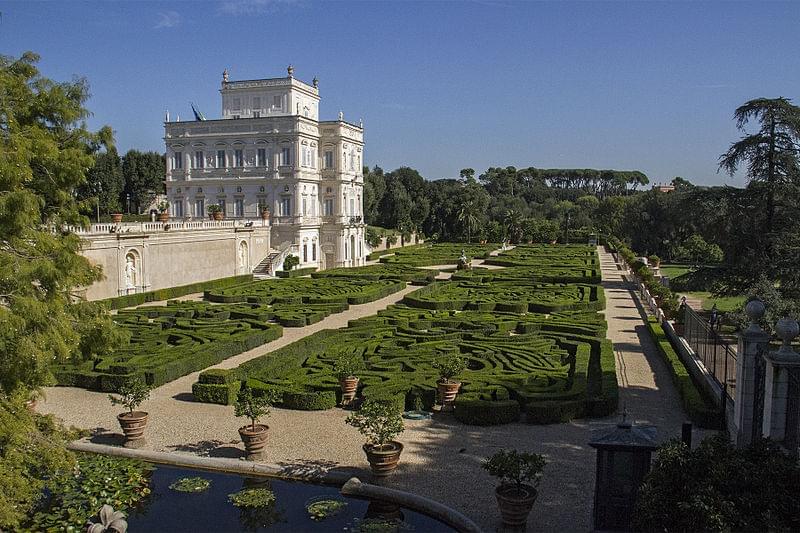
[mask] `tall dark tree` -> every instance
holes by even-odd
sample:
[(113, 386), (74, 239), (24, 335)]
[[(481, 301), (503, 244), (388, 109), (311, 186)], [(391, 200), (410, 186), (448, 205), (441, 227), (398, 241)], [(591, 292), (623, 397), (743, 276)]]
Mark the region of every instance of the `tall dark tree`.
[(125, 182), (124, 189), (124, 200), (127, 204), (129, 194), (131, 206), (125, 206), (138, 213), (152, 202), (156, 195), (162, 193), (164, 189), (165, 165), (164, 155), (154, 152), (141, 152), (137, 150), (129, 150), (124, 157), (122, 167)]
[(411, 214), (414, 204), (410, 196), (401, 182), (394, 180), (389, 183), (387, 192), (383, 197), (380, 205), (381, 213), (381, 220), (384, 227), (396, 229), (408, 229), (412, 224)]
[(764, 232), (771, 237), (774, 228), (775, 204), (777, 195), (782, 186), (798, 179), (798, 154), (800, 150), (800, 109), (788, 99), (782, 97), (773, 99), (760, 98), (749, 101), (735, 110), (736, 127), (742, 132), (750, 121), (757, 121), (759, 125), (758, 131), (744, 136), (738, 141), (732, 144), (728, 151), (719, 157), (719, 168), (733, 175), (743, 163), (747, 163), (747, 176), (751, 183), (763, 184), (764, 192), (765, 225)]
[(113, 212), (121, 212), (122, 205), (120, 200), (123, 194), (124, 184), (124, 178), (122, 170), (122, 162), (115, 148), (111, 146), (104, 152), (97, 154), (94, 165), (88, 172), (86, 187), (91, 192), (90, 196), (97, 198), (101, 212), (107, 214)]
[(383, 170), (376, 165), (372, 170), (364, 167), (364, 210), (365, 220), (367, 224), (375, 225), (379, 223), (380, 215), (379, 207), (386, 191), (386, 183)]

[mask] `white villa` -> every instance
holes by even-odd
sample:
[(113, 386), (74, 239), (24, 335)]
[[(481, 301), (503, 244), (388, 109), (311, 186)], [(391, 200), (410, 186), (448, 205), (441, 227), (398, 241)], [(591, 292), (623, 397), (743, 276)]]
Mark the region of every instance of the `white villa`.
[[(207, 220), (209, 205), (219, 205), (226, 220), (260, 219), (269, 212), (273, 253), (290, 251), (298, 255), (301, 267), (329, 268), (364, 264), (365, 254), (363, 211), (363, 126), (345, 122), (341, 111), (337, 120), (319, 121), (319, 92), (317, 78), (310, 85), (295, 78), (290, 65), (287, 77), (232, 81), (225, 70), (221, 85), (222, 117), (214, 120), (170, 121), (168, 114), (164, 125), (167, 160), (166, 189), (172, 221)], [(252, 258), (253, 265), (266, 258)]]

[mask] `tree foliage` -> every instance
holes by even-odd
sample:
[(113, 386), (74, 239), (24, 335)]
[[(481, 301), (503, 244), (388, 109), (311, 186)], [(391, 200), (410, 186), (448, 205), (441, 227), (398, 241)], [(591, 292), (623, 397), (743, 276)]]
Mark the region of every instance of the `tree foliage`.
[(0, 57), (0, 239), (0, 394), (8, 394), (20, 388), (34, 388), (48, 382), (50, 363), (73, 357), (92, 357), (97, 350), (113, 349), (114, 343), (124, 342), (98, 304), (74, 304), (79, 298), (76, 288), (87, 286), (100, 278), (101, 270), (79, 254), (81, 243), (76, 235), (66, 230), (67, 225), (79, 226), (89, 222), (80, 212), (88, 206), (76, 198), (78, 190), (87, 184), (87, 173), (94, 163), (94, 153), (111, 143), (111, 131), (106, 127), (95, 133), (88, 130), (84, 122), (88, 114), (83, 105), (89, 94), (85, 80), (59, 84), (41, 76), (36, 67), (38, 55), (28, 52), (18, 58)]

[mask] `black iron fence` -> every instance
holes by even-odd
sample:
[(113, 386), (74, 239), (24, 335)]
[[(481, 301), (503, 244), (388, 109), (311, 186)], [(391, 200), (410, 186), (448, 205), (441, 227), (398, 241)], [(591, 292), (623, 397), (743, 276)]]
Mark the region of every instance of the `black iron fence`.
[(695, 353), (703, 363), (710, 375), (723, 390), (723, 407), (728, 401), (732, 401), (735, 397), (736, 375), (736, 347), (728, 344), (718, 333), (719, 322), (713, 323), (697, 313), (690, 307), (686, 305), (684, 310), (685, 314), (684, 327), (684, 337)]

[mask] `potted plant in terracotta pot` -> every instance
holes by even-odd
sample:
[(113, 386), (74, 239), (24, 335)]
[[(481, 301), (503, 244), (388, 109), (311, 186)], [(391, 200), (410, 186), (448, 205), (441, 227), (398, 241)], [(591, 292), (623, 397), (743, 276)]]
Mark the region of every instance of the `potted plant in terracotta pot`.
[(208, 212), (214, 220), (218, 221), (223, 219), (224, 215), (221, 206), (217, 204), (212, 204), (208, 206)]
[(264, 391), (263, 395), (254, 395), (252, 389), (243, 383), (238, 394), (234, 408), (236, 417), (247, 417), (251, 423), (238, 429), (239, 435), (244, 443), (247, 454), (247, 459), (252, 461), (262, 457), (265, 449), (267, 434), (269, 426), (255, 423), (261, 418), (269, 415), (271, 406), (277, 400), (277, 394), (272, 391)]
[(156, 206), (159, 213), (158, 216), (158, 221), (164, 223), (169, 222), (169, 215), (168, 211), (171, 204), (165, 200), (161, 202)]
[(261, 207), (260, 205), (260, 213), (262, 220), (268, 220), (270, 217), (270, 209), (266, 205), (262, 205)]
[(434, 362), (433, 366), (439, 370), (440, 379), (437, 382), (437, 387), (439, 403), (442, 411), (452, 411), (454, 401), (462, 383), (452, 379), (466, 368), (466, 362), (464, 358), (456, 353), (442, 358)]
[(387, 477), (397, 466), (403, 448), (403, 444), (394, 440), (404, 429), (403, 420), (395, 405), (390, 402), (372, 399), (364, 401), (359, 411), (348, 416), (346, 423), (358, 429), (360, 433), (366, 437), (367, 441), (362, 447), (370, 464), (374, 477)]
[(146, 427), (148, 416), (147, 412), (134, 410), (142, 403), (149, 398), (150, 388), (142, 378), (135, 378), (127, 381), (120, 386), (117, 395), (108, 395), (112, 405), (122, 405), (128, 408), (128, 412), (120, 413), (117, 418), (125, 436), (124, 446), (130, 448), (140, 448), (145, 444), (144, 431)]
[(482, 466), (490, 475), (500, 478), (500, 483), (495, 491), (503, 525), (514, 528), (520, 528), (525, 526), (530, 512), (538, 494), (537, 489), (545, 463), (545, 459), (541, 454), (521, 452), (516, 450), (501, 450), (483, 462)]
[(113, 213), (111, 214), (112, 222), (117, 224), (123, 221), (123, 214), (121, 213)]
[(350, 404), (356, 396), (359, 379), (356, 374), (364, 368), (363, 360), (360, 356), (351, 353), (343, 355), (336, 360), (333, 365), (333, 371), (340, 383), (342, 391), (342, 397), (341, 404), (346, 405)]

